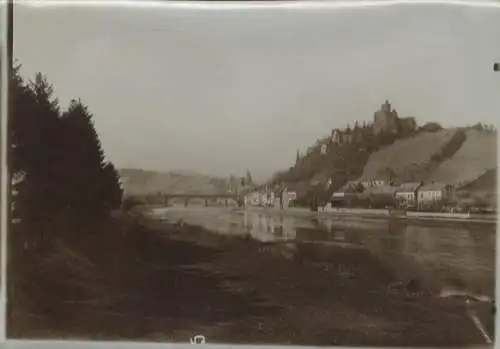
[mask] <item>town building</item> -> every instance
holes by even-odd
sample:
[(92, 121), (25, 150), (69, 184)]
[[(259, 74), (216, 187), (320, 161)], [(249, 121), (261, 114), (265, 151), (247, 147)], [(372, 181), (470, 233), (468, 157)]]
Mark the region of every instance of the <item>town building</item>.
[(269, 191), (262, 194), (262, 205), (268, 207), (272, 207), (276, 205), (276, 195), (274, 191)]
[(395, 196), (397, 202), (401, 206), (408, 208), (417, 207), (417, 199), (418, 189), (421, 187), (422, 183), (418, 182), (412, 182), (408, 183), (404, 183), (400, 185), (396, 191)]
[(287, 191), (288, 198), (289, 202), (295, 202), (297, 199), (297, 193), (294, 191)]
[(395, 176), (394, 171), (390, 168), (383, 168), (378, 170), (374, 176), (365, 178), (362, 182), (361, 182), (364, 188), (384, 186), (385, 185), (391, 185), (392, 181)]
[(258, 206), (261, 202), (261, 194), (259, 191), (255, 191), (250, 193), (245, 196), (245, 205), (250, 206)]
[(445, 183), (439, 182), (434, 182), (432, 183), (423, 185), (419, 188), (417, 201), (419, 209), (423, 209), (431, 207), (445, 202), (451, 198), (452, 194), (452, 186)]
[(245, 207), (272, 207), (279, 208), (281, 207), (286, 208), (294, 205), (297, 198), (297, 193), (294, 191), (289, 191), (285, 186), (283, 189), (279, 188), (275, 188), (275, 190), (263, 189), (256, 190), (245, 195), (244, 199)]
[(381, 179), (370, 178), (372, 179), (367, 179), (362, 181), (361, 183), (365, 189), (366, 188), (373, 187), (382, 186), (386, 184), (386, 181), (385, 181)]
[(331, 138), (332, 143), (336, 145), (341, 144), (342, 140), (342, 136), (341, 132), (337, 129), (333, 129), (332, 131)]
[(395, 134), (398, 132), (398, 115), (396, 110), (391, 110), (391, 105), (387, 99), (378, 111), (374, 113), (373, 133), (376, 135), (382, 132), (385, 132)]
[(296, 192), (292, 191), (288, 191), (288, 190), (286, 187), (283, 191), (282, 196), (283, 208), (293, 207), (295, 205), (295, 201), (297, 197)]

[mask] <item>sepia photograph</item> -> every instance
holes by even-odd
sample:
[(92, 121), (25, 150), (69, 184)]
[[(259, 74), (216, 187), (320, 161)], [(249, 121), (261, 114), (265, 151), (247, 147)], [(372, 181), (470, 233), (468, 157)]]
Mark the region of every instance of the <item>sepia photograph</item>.
[(497, 130), (500, 111), (500, 5), (495, 1), (483, 6), (448, 4), (383, 4), (371, 6), (298, 2), (192, 4), (147, 1), (142, 6), (62, 4), (45, 5), (28, 1), (13, 4), (13, 46), (8, 133), (10, 185), (6, 259), (7, 285), (6, 335), (8, 339), (139, 341), (172, 343), (334, 346), (492, 348), (495, 338), (495, 275), (497, 211)]

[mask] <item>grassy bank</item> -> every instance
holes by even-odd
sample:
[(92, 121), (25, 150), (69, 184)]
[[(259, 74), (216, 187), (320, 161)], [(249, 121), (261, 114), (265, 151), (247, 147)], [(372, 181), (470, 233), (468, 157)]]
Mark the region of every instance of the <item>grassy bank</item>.
[[(180, 224), (168, 226), (152, 221), (118, 217), (78, 241), (56, 240), (41, 253), (21, 251), (15, 256), (9, 278), (12, 283), (8, 334), (12, 337), (119, 339), (137, 339), (188, 342), (191, 335), (202, 333), (209, 342), (328, 345), (344, 345), (453, 346), (484, 343), (483, 339), (466, 314), (463, 300), (439, 299), (419, 288), (390, 291), (388, 286), (398, 281), (368, 250), (346, 246), (329, 247), (328, 253), (320, 253), (314, 245), (263, 244), (246, 237), (232, 238), (211, 233), (201, 228)], [(486, 309), (478, 309), (490, 332), (494, 324)]]

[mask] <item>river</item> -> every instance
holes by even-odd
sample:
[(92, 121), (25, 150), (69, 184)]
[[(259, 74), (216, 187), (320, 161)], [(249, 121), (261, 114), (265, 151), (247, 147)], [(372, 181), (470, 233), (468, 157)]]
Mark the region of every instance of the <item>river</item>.
[(249, 235), (262, 242), (287, 241), (297, 245), (306, 244), (316, 246), (309, 253), (309, 258), (319, 259), (329, 254), (329, 246), (344, 244), (365, 249), (402, 280), (410, 280), (415, 279), (426, 288), (441, 292), (464, 292), (493, 298), (495, 283), (495, 262), (496, 224), (448, 223), (420, 223), (378, 219), (323, 217), (312, 215), (291, 215), (224, 208), (194, 207), (178, 207), (155, 209), (153, 217), (171, 223), (182, 219), (186, 224), (197, 225), (221, 234)]

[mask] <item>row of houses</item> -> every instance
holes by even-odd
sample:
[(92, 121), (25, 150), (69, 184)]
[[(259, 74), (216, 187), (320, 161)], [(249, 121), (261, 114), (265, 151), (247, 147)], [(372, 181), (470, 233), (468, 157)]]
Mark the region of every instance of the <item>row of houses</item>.
[(286, 188), (280, 190), (256, 190), (244, 196), (244, 203), (245, 207), (268, 207), (285, 208), (289, 207), (294, 206), (297, 196), (296, 192), (290, 191)]
[(428, 183), (418, 182), (404, 183), (400, 185), (395, 185), (387, 184), (382, 181), (376, 183), (356, 181), (349, 181), (341, 188), (332, 194), (331, 203), (332, 206), (358, 206), (381, 207), (392, 206), (390, 207), (424, 209), (434, 207), (449, 201), (453, 196), (453, 187), (445, 183), (437, 182)]

